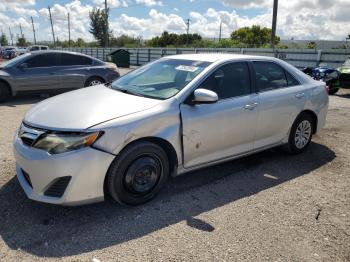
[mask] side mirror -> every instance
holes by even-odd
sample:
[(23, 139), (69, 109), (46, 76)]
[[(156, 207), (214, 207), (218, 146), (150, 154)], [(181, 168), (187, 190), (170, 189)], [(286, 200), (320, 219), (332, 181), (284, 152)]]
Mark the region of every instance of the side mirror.
[(23, 63), (21, 64), (17, 67), (21, 70), (25, 70), (24, 69), (28, 68), (28, 64), (27, 63)]
[(214, 92), (210, 90), (204, 89), (199, 88), (194, 91), (193, 98), (193, 102), (194, 104), (199, 103), (197, 104), (210, 103), (214, 103), (218, 101), (218, 95)]

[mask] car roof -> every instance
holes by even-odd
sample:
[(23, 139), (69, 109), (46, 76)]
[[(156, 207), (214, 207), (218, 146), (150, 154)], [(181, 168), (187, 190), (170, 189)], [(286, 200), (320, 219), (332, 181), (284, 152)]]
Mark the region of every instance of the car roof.
[(61, 53), (75, 55), (79, 55), (87, 57), (91, 59), (99, 60), (99, 59), (92, 57), (88, 55), (76, 52), (65, 51), (57, 50), (39, 50), (37, 51), (31, 51), (30, 54), (36, 54), (53, 53)]
[(228, 60), (228, 61), (235, 60), (267, 60), (265, 61), (278, 60), (273, 57), (256, 56), (250, 55), (238, 54), (218, 53), (205, 53), (201, 54), (184, 54), (168, 56), (166, 58), (175, 59), (194, 60), (196, 61), (211, 62), (223, 61)]

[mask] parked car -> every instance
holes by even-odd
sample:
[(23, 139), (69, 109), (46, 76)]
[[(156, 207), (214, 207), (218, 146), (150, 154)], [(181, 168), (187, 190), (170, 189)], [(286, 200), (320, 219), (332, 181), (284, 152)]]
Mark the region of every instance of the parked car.
[(340, 73), (340, 74), (339, 78), (341, 87), (344, 88), (350, 89), (350, 57), (348, 57), (348, 58), (341, 67), (338, 68), (338, 70)]
[(11, 97), (21, 93), (54, 93), (110, 82), (120, 76), (119, 75), (117, 68), (114, 64), (104, 62), (86, 55), (71, 52), (53, 51), (39, 51), (25, 54), (3, 64), (0, 68), (0, 102), (5, 101)]
[(16, 53), (17, 49), (16, 47), (6, 47), (2, 52), (2, 57), (5, 59), (14, 59), (12, 58), (16, 57)]
[(44, 45), (32, 45), (27, 48), (27, 52), (30, 52), (44, 50), (49, 50), (49, 47)]
[(26, 115), (14, 139), (17, 176), (22, 187), (30, 199), (54, 204), (75, 205), (100, 201), (107, 194), (120, 203), (133, 205), (143, 203), (153, 198), (170, 175), (174, 176), (197, 169), (251, 154), (270, 148), (283, 145), (293, 154), (302, 153), (309, 146), (312, 136), (325, 125), (328, 103), (328, 96), (324, 83), (312, 79), (290, 65), (276, 58), (225, 54), (190, 54), (166, 57), (143, 66), (117, 79), (109, 86), (96, 86), (74, 91), (47, 99), (34, 106)]
[(301, 71), (310, 76), (316, 80), (322, 81), (326, 83), (326, 86), (330, 95), (337, 93), (340, 88), (340, 83), (339, 78), (340, 74), (338, 70), (334, 68), (330, 67), (325, 64), (321, 64), (320, 66), (315, 68), (311, 68), (307, 67), (301, 68)]

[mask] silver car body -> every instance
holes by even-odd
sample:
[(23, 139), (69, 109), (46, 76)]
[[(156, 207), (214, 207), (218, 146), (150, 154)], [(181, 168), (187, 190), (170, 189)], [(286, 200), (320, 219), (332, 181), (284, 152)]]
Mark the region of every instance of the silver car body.
[[(176, 95), (166, 100), (159, 100), (125, 94), (103, 86), (97, 86), (75, 91), (48, 99), (34, 106), (26, 115), (19, 131), (22, 135), (25, 131), (36, 137), (46, 130), (65, 131), (103, 131), (104, 133), (91, 147), (52, 156), (46, 152), (25, 145), (16, 133), (14, 140), (15, 155), (17, 163), (17, 176), (28, 197), (35, 200), (57, 204), (72, 205), (95, 202), (104, 199), (104, 180), (109, 167), (114, 158), (130, 143), (141, 140), (152, 140), (161, 141), (168, 146), (168, 155), (176, 162), (171, 174), (176, 175), (246, 155), (287, 143), (290, 129), (294, 121), (300, 113), (306, 110), (317, 116), (317, 132), (325, 125), (328, 106), (328, 96), (323, 82), (315, 81), (292, 66), (280, 60), (268, 57), (221, 54), (195, 54), (168, 57), (166, 59), (185, 59), (212, 62), (209, 66), (198, 75)], [(223, 64), (235, 61), (269, 61), (280, 65), (298, 80), (300, 85), (262, 92), (255, 92), (244, 96), (221, 100), (213, 104), (190, 105), (183, 102), (199, 87), (201, 82)], [(43, 192), (54, 179), (68, 175), (73, 176), (63, 196), (58, 198), (44, 196)], [(33, 187), (30, 186), (23, 175), (23, 169), (30, 177)]]

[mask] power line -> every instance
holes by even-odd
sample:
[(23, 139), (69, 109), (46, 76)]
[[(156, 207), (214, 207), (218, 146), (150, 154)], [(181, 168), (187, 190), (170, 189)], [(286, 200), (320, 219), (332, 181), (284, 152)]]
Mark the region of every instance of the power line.
[(56, 46), (56, 42), (55, 37), (53, 25), (51, 13), (50, 6), (48, 6), (49, 14), (51, 25), (53, 38), (54, 48)]
[(21, 24), (18, 26), (20, 27), (21, 37), (24, 38), (24, 37)]
[(70, 14), (68, 11), (68, 47), (70, 47)]
[(108, 35), (109, 30), (108, 27), (109, 27), (108, 22), (108, 15), (107, 0), (105, 0), (105, 23), (106, 21), (105, 30), (105, 47), (108, 47), (109, 38)]
[(11, 29), (9, 26), (9, 31), (11, 40), (12, 46), (14, 45), (13, 42), (13, 35), (12, 34)]
[(276, 31), (277, 17), (278, 1), (279, 0), (274, 0), (273, 7), (273, 11), (272, 26), (271, 43), (271, 48), (275, 49), (275, 39)]
[(33, 21), (33, 17), (31, 17), (32, 26), (34, 38), (34, 44), (36, 44), (36, 37), (34, 23)]
[(189, 33), (190, 23), (190, 19), (186, 19), (186, 23), (185, 23), (187, 27), (186, 28), (187, 42), (187, 46), (189, 43)]

